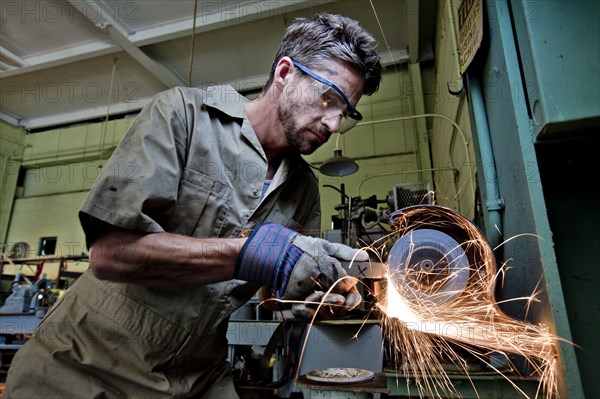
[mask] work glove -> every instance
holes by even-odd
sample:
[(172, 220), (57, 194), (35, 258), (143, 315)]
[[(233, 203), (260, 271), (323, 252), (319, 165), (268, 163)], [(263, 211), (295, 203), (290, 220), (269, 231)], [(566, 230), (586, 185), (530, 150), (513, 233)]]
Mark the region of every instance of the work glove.
[(339, 303), (339, 295), (337, 302), (349, 311), (359, 305), (362, 299), (356, 287), (357, 279), (349, 276), (340, 264), (340, 260), (351, 261), (368, 261), (368, 255), (365, 251), (354, 249), (342, 244), (332, 243), (323, 239), (304, 236), (277, 224), (268, 223), (261, 225), (253, 231), (245, 243), (238, 258), (235, 274), (235, 278), (265, 284), (273, 288), (275, 297), (284, 300), (307, 300), (308, 296), (318, 291), (325, 292), (332, 288), (331, 292), (345, 297), (343, 303)]

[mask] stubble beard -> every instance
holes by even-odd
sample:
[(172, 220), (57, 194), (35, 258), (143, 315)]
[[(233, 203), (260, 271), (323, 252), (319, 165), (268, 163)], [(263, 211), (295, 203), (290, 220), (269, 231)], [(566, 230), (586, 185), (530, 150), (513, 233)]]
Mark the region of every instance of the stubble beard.
[(327, 137), (329, 136), (316, 127), (307, 126), (303, 127), (300, 126), (295, 116), (302, 113), (302, 109), (296, 103), (296, 108), (292, 111), (292, 107), (285, 104), (280, 104), (278, 108), (278, 115), (283, 127), (285, 136), (291, 149), (295, 150), (303, 155), (310, 155), (323, 144), (321, 141), (314, 137), (312, 133), (308, 130), (315, 130)]

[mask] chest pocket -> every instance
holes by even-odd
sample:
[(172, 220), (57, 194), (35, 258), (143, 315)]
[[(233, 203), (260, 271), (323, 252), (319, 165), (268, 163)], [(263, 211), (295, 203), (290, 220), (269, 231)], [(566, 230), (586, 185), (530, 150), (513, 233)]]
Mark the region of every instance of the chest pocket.
[(229, 186), (199, 172), (185, 168), (180, 184), (176, 206), (165, 227), (167, 231), (190, 236), (201, 237), (218, 237), (226, 221), (231, 202), (232, 190)]

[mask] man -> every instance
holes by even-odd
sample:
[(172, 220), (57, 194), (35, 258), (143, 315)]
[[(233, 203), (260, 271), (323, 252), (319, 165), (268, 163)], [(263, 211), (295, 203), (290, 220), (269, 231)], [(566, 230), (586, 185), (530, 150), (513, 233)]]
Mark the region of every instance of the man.
[(339, 304), (351, 309), (361, 301), (353, 279), (346, 278), (338, 259), (366, 260), (365, 253), (304, 235), (318, 232), (320, 212), (317, 179), (300, 154), (310, 154), (341, 129), (344, 122), (361, 118), (355, 107), (361, 95), (376, 92), (380, 81), (381, 67), (373, 38), (351, 19), (323, 13), (313, 20), (299, 19), (288, 28), (262, 94), (257, 101), (247, 102), (229, 86), (206, 89), (175, 88), (159, 94), (144, 108), (104, 168), (103, 175), (91, 191), (79, 214), (90, 251), (90, 270), (81, 276), (41, 323), (34, 337), (18, 352), (10, 368), (6, 393), (8, 398), (53, 397), (177, 397), (237, 398), (226, 359), (227, 347), (226, 332), (229, 315), (265, 285), (271, 288), (275, 299), (301, 300), (332, 288)]

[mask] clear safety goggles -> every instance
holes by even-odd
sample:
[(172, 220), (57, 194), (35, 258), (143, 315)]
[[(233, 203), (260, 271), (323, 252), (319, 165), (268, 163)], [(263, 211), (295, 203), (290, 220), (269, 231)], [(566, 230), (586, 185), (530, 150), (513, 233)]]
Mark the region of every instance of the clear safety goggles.
[(326, 119), (341, 118), (340, 124), (339, 133), (344, 133), (354, 127), (357, 123), (363, 119), (362, 115), (355, 108), (350, 102), (347, 97), (339, 87), (334, 83), (328, 80), (306, 67), (292, 60), (293, 65), (315, 80), (317, 84), (311, 87), (312, 90), (311, 97), (313, 97), (312, 105), (319, 108)]

